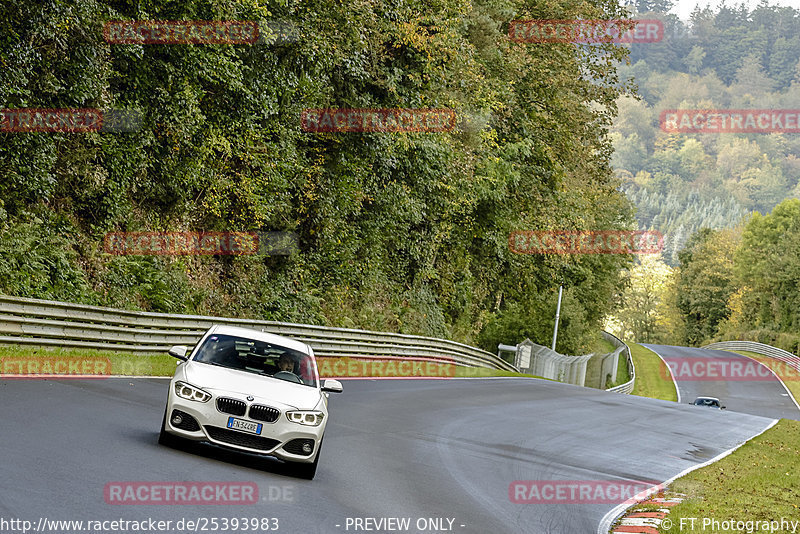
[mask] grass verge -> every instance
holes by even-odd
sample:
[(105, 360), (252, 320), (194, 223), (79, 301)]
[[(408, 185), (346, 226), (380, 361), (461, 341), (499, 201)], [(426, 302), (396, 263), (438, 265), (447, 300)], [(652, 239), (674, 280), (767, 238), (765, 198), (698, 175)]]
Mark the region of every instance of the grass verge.
[[(172, 376), (175, 370), (176, 360), (167, 354), (140, 354), (91, 349), (30, 347), (26, 346), (0, 346), (0, 370), (6, 374), (33, 374), (37, 373), (48, 374), (89, 374), (143, 376)], [(72, 364), (66, 368), (68, 372), (60, 373), (55, 363), (64, 359)]]
[(670, 377), (668, 369), (662, 360), (652, 351), (636, 343), (628, 342), (636, 371), (636, 379), (633, 392), (634, 395), (647, 397), (677, 402), (677, 394), (674, 383)]
[(607, 383), (605, 389), (609, 389), (620, 385), (626, 383), (630, 380), (629, 368), (627, 359), (622, 352), (618, 356), (618, 361), (617, 374), (614, 380)]
[[(30, 347), (22, 346), (0, 346), (0, 372), (7, 374), (89, 374), (139, 376), (173, 376), (177, 360), (166, 354), (139, 354), (90, 349)], [(497, 377), (542, 378), (533, 375), (495, 369), (455, 366), (455, 377), (483, 378)], [(60, 368), (55, 368), (56, 362), (62, 360), (70, 363), (62, 364)], [(64, 372), (58, 371), (65, 368)]]
[(600, 354), (605, 354), (613, 352), (616, 348), (611, 342), (601, 337), (596, 340), (593, 352)]
[[(660, 529), (662, 533), (674, 534), (692, 532), (716, 533), (764, 531), (763, 522), (756, 531), (754, 522), (789, 520), (800, 521), (800, 511), (798, 507), (800, 492), (800, 422), (782, 419), (774, 427), (748, 442), (730, 455), (708, 466), (690, 473), (672, 483), (669, 490), (687, 495), (685, 500), (671, 509), (668, 518), (673, 523), (670, 529)], [(735, 525), (727, 530), (722, 523), (727, 520), (746, 523), (750, 520), (751, 530)], [(791, 528), (771, 532), (793, 532)], [(695, 525), (692, 529), (690, 518), (695, 518)], [(717, 519), (718, 524), (704, 522)]]
[(617, 385), (625, 383), (630, 380), (630, 373), (627, 356), (622, 351), (618, 356), (618, 370), (616, 380)]

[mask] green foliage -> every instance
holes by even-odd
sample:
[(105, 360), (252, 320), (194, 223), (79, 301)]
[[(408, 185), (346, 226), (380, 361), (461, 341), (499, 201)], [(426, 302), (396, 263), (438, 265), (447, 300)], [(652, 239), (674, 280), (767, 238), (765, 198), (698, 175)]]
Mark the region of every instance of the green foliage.
[[(632, 212), (610, 168), (611, 146), (607, 137), (619, 95), (627, 92), (614, 67), (627, 53), (624, 47), (521, 44), (506, 39), (509, 20), (531, 18), (617, 18), (624, 14), (616, 2), (530, 4), (523, 1), (352, 2), (152, 1), (136, 3), (72, 0), (46, 3), (6, 3), (0, 9), (0, 99), (5, 107), (79, 107), (130, 109), (142, 113), (142, 130), (130, 133), (50, 134), (0, 134), (0, 197), (9, 228), (0, 260), (2, 291), (172, 312), (180, 311), (352, 326), (452, 337), (469, 342), (480, 334), (486, 345), (518, 342), (516, 334), (546, 335), (552, 291), (562, 282), (567, 285), (561, 351), (577, 353), (597, 326), (619, 286), (624, 257), (536, 257), (513, 255), (507, 247), (509, 231), (521, 229), (619, 229), (632, 227)], [(277, 230), (297, 233), (301, 251), (286, 257), (113, 258), (100, 250), (106, 231)], [(283, 20), (297, 27), (297, 41), (257, 45), (123, 45), (104, 42), (101, 29), (107, 20)], [(308, 133), (299, 128), (302, 109), (321, 108), (450, 108), (458, 114), (458, 127), (449, 133)], [(516, 329), (504, 326), (522, 309), (525, 323)]]
[(707, 229), (703, 229), (692, 237), (684, 250), (679, 253), (681, 265), (677, 286), (679, 295), (677, 305), (684, 316), (686, 325), (686, 344), (695, 345), (712, 337), (716, 332), (719, 324), (729, 316), (728, 302), (735, 289), (733, 258), (735, 248), (738, 244), (738, 234), (729, 230), (714, 231)]
[(624, 273), (626, 284), (619, 297), (621, 309), (606, 319), (607, 329), (622, 339), (634, 340), (644, 343), (658, 343), (668, 341), (675, 334), (670, 327), (666, 305), (668, 294), (672, 288), (670, 282), (673, 275), (672, 269), (663, 262), (659, 256), (648, 255), (640, 257), (636, 263)]
[(637, 217), (643, 227), (659, 229), (664, 235), (664, 249), (662, 253), (663, 258), (668, 265), (675, 266), (679, 263), (678, 256), (689, 238), (702, 228), (730, 228), (738, 224), (747, 213), (734, 199), (723, 200), (718, 197), (705, 200), (696, 192), (687, 194), (651, 192), (646, 188), (629, 184), (621, 188), (638, 207)]
[(745, 227), (736, 258), (736, 276), (745, 292), (742, 296), (742, 306), (736, 319), (755, 328), (764, 328), (777, 332), (794, 332), (800, 327), (800, 288), (798, 280), (800, 269), (797, 258), (800, 251), (800, 239), (797, 234), (800, 229), (800, 199), (790, 199), (783, 202), (767, 215), (754, 214)]
[(796, 164), (800, 141), (797, 136), (784, 134), (672, 134), (662, 131), (658, 123), (660, 111), (678, 108), (700, 109), (795, 108), (800, 104), (800, 85), (796, 84), (800, 53), (800, 19), (796, 9), (762, 4), (752, 10), (724, 6), (696, 10), (688, 22), (680, 21), (673, 15), (657, 15), (666, 24), (663, 42), (635, 44), (631, 47), (631, 64), (620, 67), (621, 79), (635, 78), (642, 98), (639, 102), (625, 96), (619, 99), (619, 116), (611, 129), (615, 151), (614, 168), (625, 183), (624, 189), (639, 210), (637, 217), (641, 229), (655, 228), (665, 234), (665, 259), (672, 267), (678, 264), (677, 254), (689, 237), (701, 228), (733, 228), (747, 212), (768, 212), (785, 198), (799, 196), (800, 169)]
[(92, 298), (86, 274), (78, 266), (78, 256), (71, 241), (54, 231), (40, 220), (35, 219), (29, 223), (17, 223), (9, 225), (0, 232), (0, 291), (21, 296), (78, 302), (83, 302)]
[[(186, 303), (190, 300), (188, 282), (183, 270), (175, 264), (169, 264), (156, 256), (130, 257), (123, 256), (111, 259), (106, 265), (107, 271), (103, 277), (103, 283), (107, 291), (105, 296), (106, 302), (112, 303), (116, 306), (140, 308), (167, 313), (184, 312)], [(131, 296), (135, 296), (136, 301), (127, 301)]]
[(741, 339), (771, 344), (796, 353), (800, 348), (800, 336), (796, 333), (800, 324), (800, 285), (800, 237), (800, 199), (787, 199), (767, 215), (753, 214), (743, 226), (735, 229), (714, 231), (707, 229), (697, 232), (679, 255), (681, 265), (677, 272), (675, 286), (677, 299), (672, 305), (684, 316), (686, 331), (672, 342), (680, 344), (699, 345), (718, 340)]
[[(499, 343), (515, 344), (527, 338), (538, 344), (551, 347), (557, 301), (557, 289), (551, 292), (527, 296), (509, 305), (495, 316), (481, 333), (478, 339), (479, 346), (489, 351), (496, 352)], [(596, 321), (589, 317), (585, 306), (577, 297), (577, 292), (569, 289), (563, 291), (556, 351), (563, 354), (574, 354), (590, 352), (596, 343), (597, 332)]]

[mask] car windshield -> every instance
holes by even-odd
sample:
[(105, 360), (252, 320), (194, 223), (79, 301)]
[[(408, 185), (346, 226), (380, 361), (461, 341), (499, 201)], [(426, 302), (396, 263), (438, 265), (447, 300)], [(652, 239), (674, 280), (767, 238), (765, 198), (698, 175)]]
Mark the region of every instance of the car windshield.
[(263, 341), (223, 334), (214, 334), (207, 338), (197, 352), (193, 360), (205, 363), (253, 373), (309, 386), (316, 387), (318, 374), (313, 357), (296, 350)]
[(719, 406), (719, 402), (713, 399), (706, 399), (700, 398), (695, 401), (694, 405), (713, 406)]

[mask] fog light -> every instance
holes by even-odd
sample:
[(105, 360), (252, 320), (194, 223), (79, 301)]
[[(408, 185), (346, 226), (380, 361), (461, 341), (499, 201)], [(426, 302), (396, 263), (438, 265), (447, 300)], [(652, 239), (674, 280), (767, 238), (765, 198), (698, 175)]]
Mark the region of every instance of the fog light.
[(302, 445), (302, 449), (306, 454), (310, 454), (312, 451), (312, 446), (310, 442), (307, 442)]
[(171, 420), (172, 424), (176, 426), (181, 424), (183, 420), (182, 416), (179, 414), (175, 414), (172, 418)]

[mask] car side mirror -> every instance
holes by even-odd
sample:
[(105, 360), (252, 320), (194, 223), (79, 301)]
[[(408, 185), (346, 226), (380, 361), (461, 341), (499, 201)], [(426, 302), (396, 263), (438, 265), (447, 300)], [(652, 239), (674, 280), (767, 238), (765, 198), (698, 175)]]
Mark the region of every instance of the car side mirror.
[(188, 347), (183, 345), (179, 346), (174, 346), (169, 349), (168, 353), (169, 355), (184, 361), (187, 360), (186, 354), (188, 351)]
[(337, 380), (331, 379), (327, 379), (322, 381), (321, 390), (325, 392), (337, 393), (341, 393), (343, 391), (342, 384)]

